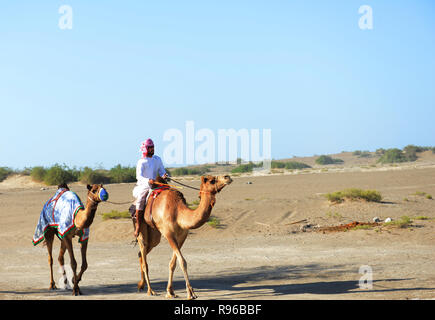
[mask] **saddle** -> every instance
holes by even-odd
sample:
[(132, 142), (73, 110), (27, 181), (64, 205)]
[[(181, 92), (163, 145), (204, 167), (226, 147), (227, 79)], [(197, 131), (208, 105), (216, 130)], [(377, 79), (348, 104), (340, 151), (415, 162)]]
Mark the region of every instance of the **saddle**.
[[(149, 199), (145, 208), (145, 212), (144, 217), (145, 221), (151, 228), (156, 229), (157, 229), (152, 216), (152, 210), (154, 199), (164, 190), (170, 189), (170, 187), (168, 186), (162, 186), (152, 190), (148, 198)], [(149, 210), (146, 209), (149, 207)]]

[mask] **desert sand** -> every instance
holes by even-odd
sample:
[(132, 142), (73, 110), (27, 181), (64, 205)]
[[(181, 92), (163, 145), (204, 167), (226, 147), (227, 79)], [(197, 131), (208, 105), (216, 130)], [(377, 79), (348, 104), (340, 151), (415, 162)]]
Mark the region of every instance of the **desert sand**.
[[(339, 166), (316, 166), (312, 169), (291, 171), (275, 170), (273, 174), (233, 176), (234, 182), (219, 194), (212, 215), (219, 219), (220, 225), (217, 229), (207, 224), (191, 232), (182, 249), (183, 254), (187, 261), (191, 283), (200, 300), (219, 299), (435, 299), (435, 200), (414, 194), (418, 191), (435, 196), (435, 155), (425, 152), (417, 162), (397, 165), (373, 165), (373, 159), (352, 159), (350, 154), (341, 154), (346, 164)], [(134, 245), (133, 226), (129, 219), (103, 220), (101, 214), (112, 210), (125, 211), (130, 206), (100, 203), (94, 222), (91, 227), (88, 251), (88, 268), (80, 284), (82, 296), (74, 297), (68, 289), (49, 290), (49, 271), (46, 248), (41, 244), (33, 247), (32, 238), (43, 204), (55, 193), (56, 187), (49, 187), (30, 181), (28, 177), (11, 177), (0, 184), (0, 299), (130, 299), (147, 300), (164, 299), (171, 250), (165, 238), (148, 256), (151, 283), (158, 296), (147, 296), (146, 292), (136, 292), (139, 279), (138, 247)], [(387, 228), (382, 227), (341, 232), (320, 232), (319, 227), (333, 226), (354, 221), (371, 222), (374, 217), (398, 219), (406, 215), (412, 219), (412, 226), (405, 228)], [(382, 203), (372, 203), (361, 201), (330, 204), (324, 194), (346, 188), (374, 189), (382, 193)], [(109, 184), (105, 186), (113, 202), (124, 202), (132, 200), (131, 192), (135, 184)], [(185, 285), (181, 270), (178, 265), (174, 277), (174, 289), (180, 300), (186, 298)], [(359, 281), (364, 276), (359, 270), (365, 266), (372, 270), (372, 287), (360, 286)], [(86, 200), (86, 187), (78, 182), (69, 186), (82, 200)], [(188, 203), (198, 199), (198, 192), (188, 189), (182, 189)], [(59, 241), (55, 238), (54, 255), (55, 279), (59, 279), (57, 256)], [(81, 262), (79, 246), (75, 239), (75, 254), (79, 267)], [(199, 177), (182, 181), (198, 188)], [(310, 159), (294, 159), (311, 164)], [(429, 219), (416, 219), (423, 216)]]

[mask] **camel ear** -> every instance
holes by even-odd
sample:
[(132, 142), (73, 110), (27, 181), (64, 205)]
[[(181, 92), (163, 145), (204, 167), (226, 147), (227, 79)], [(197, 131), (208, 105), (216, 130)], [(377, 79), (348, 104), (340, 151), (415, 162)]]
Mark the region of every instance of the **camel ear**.
[(201, 176), (201, 181), (202, 183), (206, 183), (207, 181), (207, 177), (203, 176)]
[(92, 187), (88, 184), (87, 185), (87, 189), (90, 190), (91, 190)]

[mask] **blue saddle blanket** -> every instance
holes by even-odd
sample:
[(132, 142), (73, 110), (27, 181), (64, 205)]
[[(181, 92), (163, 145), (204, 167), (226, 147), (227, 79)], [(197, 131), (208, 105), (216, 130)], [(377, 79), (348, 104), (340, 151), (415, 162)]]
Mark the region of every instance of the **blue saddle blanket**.
[[(79, 197), (73, 192), (62, 188), (57, 190), (56, 194), (46, 202), (41, 212), (40, 216), (33, 238), (33, 244), (36, 245), (45, 239), (45, 234), (48, 228), (54, 228), (58, 230), (56, 234), (60, 240), (69, 232), (76, 229), (75, 228), (74, 220), (77, 213), (80, 209), (85, 209)], [(87, 241), (89, 237), (89, 228), (84, 228), (80, 233), (79, 242)]]

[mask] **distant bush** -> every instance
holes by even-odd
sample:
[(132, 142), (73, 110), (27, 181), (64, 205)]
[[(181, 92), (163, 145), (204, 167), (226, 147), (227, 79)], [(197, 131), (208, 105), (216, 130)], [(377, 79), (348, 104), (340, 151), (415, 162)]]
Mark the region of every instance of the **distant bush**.
[(13, 173), (15, 172), (10, 168), (6, 167), (0, 167), (0, 182), (7, 178), (7, 177)]
[(210, 170), (206, 167), (191, 168), (185, 167), (181, 167), (179, 168), (171, 168), (170, 173), (172, 176), (191, 175), (202, 175), (208, 172)]
[(392, 148), (385, 151), (385, 153), (379, 158), (378, 162), (383, 163), (396, 163), (405, 162), (409, 160), (401, 150), (396, 148)]
[[(235, 168), (231, 170), (231, 173), (243, 173), (252, 172), (254, 168), (263, 166), (263, 162), (256, 164), (252, 162), (248, 162), (250, 163), (240, 165)], [(276, 164), (276, 161), (273, 161), (272, 160), (271, 166), (273, 169), (273, 165), (272, 164), (275, 162)]]
[(45, 178), (47, 171), (44, 167), (40, 166), (36, 166), (31, 169), (30, 174), (31, 178), (35, 181), (39, 182), (43, 182)]
[(71, 172), (65, 165), (62, 166), (58, 164), (55, 164), (47, 170), (45, 175), (44, 176), (44, 183), (48, 185), (57, 185), (63, 183), (68, 183), (74, 181), (75, 179), (74, 175)]
[(378, 148), (380, 149), (377, 149), (375, 153), (377, 154), (375, 155), (383, 155), (384, 154), (386, 150), (382, 148)]
[(371, 202), (379, 202), (383, 199), (381, 195), (378, 191), (372, 190), (366, 190), (351, 188), (346, 190), (329, 193), (326, 196), (329, 201), (334, 203), (338, 203), (342, 202), (346, 199), (354, 200), (361, 199)]
[(315, 162), (320, 165), (324, 165), (333, 164), (343, 163), (344, 161), (340, 159), (335, 159), (329, 156), (323, 155), (322, 155), (316, 159)]
[(118, 165), (109, 170), (110, 181), (113, 183), (122, 183), (135, 182), (136, 180), (136, 168), (132, 167), (122, 167), (119, 163)]
[(88, 167), (85, 167), (81, 172), (80, 176), (80, 180), (82, 183), (89, 184), (100, 184), (111, 183), (110, 178), (107, 170), (99, 169), (95, 170)]
[(300, 162), (292, 161), (290, 161), (285, 163), (285, 168), (288, 169), (301, 169), (310, 168), (312, 167), (304, 163)]
[(357, 150), (352, 153), (352, 154), (361, 158), (366, 157), (370, 157), (371, 155), (369, 151), (363, 151)]

